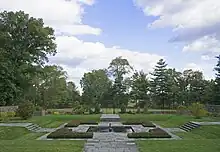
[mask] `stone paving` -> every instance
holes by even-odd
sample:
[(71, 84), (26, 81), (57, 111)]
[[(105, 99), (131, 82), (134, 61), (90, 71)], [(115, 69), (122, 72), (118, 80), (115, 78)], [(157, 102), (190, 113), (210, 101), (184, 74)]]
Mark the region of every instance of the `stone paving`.
[(220, 122), (197, 122), (191, 121), (194, 123), (201, 125), (220, 125)]
[[(95, 132), (92, 139), (87, 140), (87, 142), (84, 147), (84, 152), (138, 152), (138, 149), (134, 141), (135, 140), (128, 139), (127, 134), (125, 133), (116, 133), (112, 132), (102, 133)], [(103, 114), (101, 118), (103, 118), (105, 122), (100, 122), (98, 125), (99, 126), (109, 126), (109, 123), (111, 123), (112, 126), (122, 126), (124, 125), (120, 122), (117, 121), (121, 119), (120, 118), (118, 115), (109, 115), (109, 119), (107, 114)], [(110, 120), (110, 122), (107, 122), (106, 120)], [(116, 121), (118, 122), (112, 122), (112, 120)], [(100, 120), (102, 121), (103, 120), (103, 119)]]

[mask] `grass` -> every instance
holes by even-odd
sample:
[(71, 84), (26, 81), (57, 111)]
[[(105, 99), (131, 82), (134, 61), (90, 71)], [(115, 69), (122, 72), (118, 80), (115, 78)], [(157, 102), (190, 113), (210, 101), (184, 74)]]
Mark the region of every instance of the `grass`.
[(59, 126), (70, 121), (74, 120), (87, 121), (91, 121), (91, 120), (95, 121), (99, 121), (100, 119), (100, 115), (48, 115), (46, 116), (36, 116), (31, 118), (27, 120), (19, 120), (9, 121), (12, 122), (29, 122), (37, 124), (41, 126), (41, 127), (50, 128), (54, 128)]
[(140, 152), (149, 152), (153, 151), (160, 152), (188, 152), (186, 151), (194, 152), (208, 152), (206, 151), (214, 152), (219, 152), (220, 150), (220, 126), (202, 126), (202, 127), (195, 129), (190, 132), (184, 133), (180, 133), (176, 134), (183, 138), (183, 140), (161, 141), (137, 141), (137, 144), (139, 148)]
[(124, 121), (130, 121), (134, 120), (145, 121), (151, 121), (155, 123), (164, 127), (177, 127), (184, 124), (185, 123), (189, 121), (220, 121), (220, 120), (219, 116), (218, 118), (205, 117), (200, 119), (195, 119), (194, 117), (190, 116), (177, 115), (165, 114), (122, 114), (120, 116), (123, 122)]
[[(0, 141), (0, 152), (10, 152), (8, 151), (15, 152), (71, 152), (82, 152), (83, 146), (85, 142), (86, 141), (59, 141), (55, 140), (51, 141), (44, 141), (36, 140), (36, 138), (44, 134), (40, 133), (31, 133), (24, 129), (25, 128), (13, 127), (9, 127), (11, 128), (5, 127), (0, 127), (1, 132), (0, 133), (1, 136)], [(8, 137), (10, 137), (13, 133), (13, 138)], [(8, 132), (9, 128), (12, 131)], [(4, 139), (2, 135), (6, 136), (4, 137)], [(25, 134), (20, 134), (23, 133)]]
[(193, 130), (190, 132), (185, 133), (181, 132), (182, 133), (175, 133), (179, 136), (185, 140), (190, 139), (220, 139), (220, 126), (216, 125), (211, 125), (213, 126), (202, 126), (198, 128)]
[(22, 127), (15, 127), (17, 128), (13, 127), (0, 127), (0, 140), (12, 140), (18, 138), (23, 135), (28, 134), (28, 130)]

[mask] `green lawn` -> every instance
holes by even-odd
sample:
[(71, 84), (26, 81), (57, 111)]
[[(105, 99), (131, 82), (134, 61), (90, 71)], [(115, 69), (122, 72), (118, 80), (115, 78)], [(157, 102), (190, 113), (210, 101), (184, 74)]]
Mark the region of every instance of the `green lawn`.
[(139, 148), (140, 152), (149, 152), (153, 151), (158, 152), (208, 152), (206, 151), (213, 152), (219, 152), (220, 150), (220, 126), (203, 126), (200, 128), (198, 128), (186, 133), (178, 133), (177, 135), (181, 136), (184, 140), (160, 141), (149, 141), (151, 140), (145, 141), (137, 141), (137, 144)]
[(87, 121), (91, 120), (95, 121), (99, 121), (100, 119), (100, 115), (96, 114), (98, 115), (54, 115), (40, 116), (36, 116), (31, 118), (27, 120), (14, 120), (9, 122), (29, 122), (37, 124), (41, 126), (41, 127), (52, 128), (57, 127), (63, 124), (72, 120), (76, 120)]
[(13, 127), (0, 127), (0, 152), (82, 152), (83, 146), (85, 142), (86, 141), (60, 141), (56, 140), (52, 141), (44, 141), (36, 140), (36, 138), (44, 134), (40, 133), (32, 133), (28, 132), (25, 128)]
[(194, 117), (190, 116), (177, 115), (167, 114), (134, 114), (123, 114), (120, 116), (123, 122), (124, 121), (130, 120), (128, 121), (134, 120), (147, 121), (151, 121), (155, 123), (164, 127), (178, 127), (183, 124), (189, 121), (220, 121), (220, 117), (216, 118), (206, 117), (199, 119), (195, 119)]

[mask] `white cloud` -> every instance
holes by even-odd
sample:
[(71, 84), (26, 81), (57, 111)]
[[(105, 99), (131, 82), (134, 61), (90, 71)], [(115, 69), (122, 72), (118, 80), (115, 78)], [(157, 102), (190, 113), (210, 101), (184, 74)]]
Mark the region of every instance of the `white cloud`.
[(21, 10), (29, 14), (34, 17), (41, 18), (43, 18), (45, 24), (53, 27), (56, 31), (56, 33), (63, 33), (72, 35), (87, 34), (93, 34), (98, 35), (101, 33), (101, 29), (91, 27), (82, 23), (82, 17), (84, 12), (83, 5), (92, 5), (94, 2), (94, 0), (1, 0), (0, 3), (0, 11), (6, 10), (9, 11), (19, 11)]
[(159, 16), (159, 19), (155, 20), (151, 25), (155, 27), (160, 27), (171, 26), (175, 28), (188, 28), (206, 26), (214, 24), (220, 21), (220, 1), (218, 0), (199, 0), (201, 1), (195, 0), (134, 0), (137, 6), (141, 7), (146, 15), (155, 16)]
[(199, 71), (203, 72), (205, 79), (210, 79), (208, 80), (212, 79), (216, 78), (215, 77), (213, 68), (210, 68), (212, 65), (206, 63), (200, 62), (202, 63), (189, 63), (185, 65), (185, 69), (184, 67), (183, 70), (187, 70), (192, 69), (194, 71)]
[(202, 55), (201, 58), (202, 60), (207, 61), (211, 59), (210, 56), (206, 55)]
[(209, 51), (215, 53), (220, 53), (220, 41), (215, 38), (216, 37), (210, 36), (205, 36), (201, 38), (194, 41), (186, 46), (184, 46), (183, 50), (184, 52), (189, 51), (194, 51), (201, 52), (201, 51), (205, 52)]
[(136, 6), (140, 7), (147, 16), (153, 16), (157, 17), (153, 22), (148, 25), (149, 27), (156, 28), (171, 27), (176, 35), (169, 41), (174, 42), (183, 42), (187, 44), (183, 49), (183, 51), (190, 51), (201, 52), (199, 51), (207, 52), (211, 52), (215, 54), (219, 53), (220, 47), (220, 32), (219, 28), (220, 24), (220, 0), (133, 0)]
[[(137, 51), (133, 51), (126, 49), (120, 49), (120, 47), (107, 47), (102, 43), (98, 42), (94, 43), (90, 42), (85, 42), (74, 37), (63, 36), (59, 36), (56, 41), (58, 45), (58, 52), (56, 56), (50, 58), (55, 63), (59, 61), (59, 64), (63, 65), (64, 69), (68, 71), (69, 77), (69, 78), (75, 82), (79, 85), (79, 81), (85, 72), (86, 72), (90, 71), (94, 69), (107, 68), (112, 59), (117, 58), (115, 57), (121, 56), (127, 59), (130, 63), (133, 66), (138, 70), (143, 70), (146, 72), (148, 72), (152, 70), (157, 61), (163, 57), (155, 54), (143, 53), (141, 53)], [(74, 62), (74, 60), (79, 60), (79, 62)]]
[(198, 65), (194, 63), (190, 63), (186, 64), (186, 67), (184, 69), (184, 70), (191, 69), (195, 71), (204, 71), (203, 68)]

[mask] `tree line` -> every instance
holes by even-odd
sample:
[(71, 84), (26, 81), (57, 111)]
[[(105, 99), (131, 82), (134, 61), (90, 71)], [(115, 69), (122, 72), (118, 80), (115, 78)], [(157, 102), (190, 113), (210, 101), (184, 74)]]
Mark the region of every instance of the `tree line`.
[(7, 12), (5, 11), (0, 13), (0, 102), (0, 106), (11, 105), (16, 105), (22, 102), (30, 101), (36, 105), (45, 109), (52, 108), (60, 108), (76, 106), (77, 103), (93, 109), (98, 113), (102, 107), (120, 108), (123, 113), (131, 102), (138, 109), (146, 107), (161, 108), (174, 108), (180, 105), (189, 105), (195, 102), (214, 104), (220, 104), (220, 55), (216, 57), (218, 61), (215, 69), (217, 77), (213, 80), (206, 80), (201, 71), (186, 70), (182, 72), (167, 67), (166, 61), (162, 59), (158, 61), (152, 73), (147, 73), (135, 70), (126, 58), (118, 57), (112, 60), (106, 69), (100, 69), (85, 73), (80, 82), (83, 91), (81, 96), (74, 82), (67, 80), (67, 73), (59, 65), (47, 65), (48, 59), (48, 55), (56, 55), (56, 48), (54, 31), (52, 28), (45, 26), (42, 19), (36, 19), (21, 11), (17, 12)]

